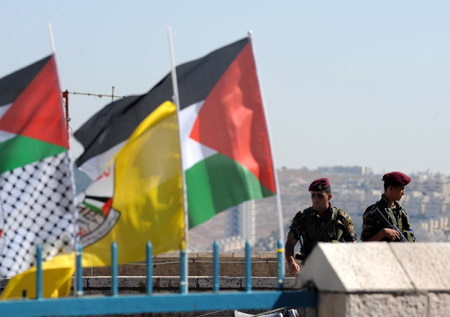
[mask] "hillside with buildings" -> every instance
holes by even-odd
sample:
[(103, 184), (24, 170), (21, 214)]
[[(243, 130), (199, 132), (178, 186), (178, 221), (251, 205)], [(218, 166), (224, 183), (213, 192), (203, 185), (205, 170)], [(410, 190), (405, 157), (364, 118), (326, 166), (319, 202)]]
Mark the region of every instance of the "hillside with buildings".
[[(379, 200), (383, 190), (382, 175), (373, 173), (371, 168), (359, 166), (347, 167), (336, 166), (332, 167), (321, 167), (316, 170), (283, 168), (278, 171), (281, 195), (284, 228), (286, 233), (292, 218), (298, 210), (310, 206), (310, 197), (307, 188), (313, 180), (322, 177), (326, 177), (330, 179), (333, 194), (332, 203), (336, 206), (347, 211), (354, 221), (355, 229), (359, 239), (362, 228), (362, 215), (366, 207)], [(212, 243), (215, 239), (219, 240), (222, 251), (243, 250), (245, 240), (249, 239), (254, 246), (254, 251), (265, 251), (274, 250), (278, 239), (276, 199), (272, 197), (264, 199), (245, 203), (235, 208), (228, 210), (190, 231), (189, 245), (191, 250), (200, 251), (210, 249)], [(407, 187), (405, 195), (400, 202), (406, 209), (410, 217), (418, 241), (424, 242), (435, 241), (449, 241), (450, 235), (449, 221), (450, 213), (450, 177), (441, 174), (427, 171), (411, 175), (412, 181)]]

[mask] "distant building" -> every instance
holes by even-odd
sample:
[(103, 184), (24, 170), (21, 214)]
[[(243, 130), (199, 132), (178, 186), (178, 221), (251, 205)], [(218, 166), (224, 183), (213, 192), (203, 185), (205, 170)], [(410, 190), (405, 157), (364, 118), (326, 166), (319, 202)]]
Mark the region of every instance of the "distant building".
[(450, 179), (447, 177), (439, 173), (435, 173), (428, 171), (412, 175), (412, 182), (408, 186), (408, 190), (415, 191), (419, 191), (425, 194), (429, 194), (433, 192), (440, 193), (446, 196), (450, 196)]
[(227, 251), (243, 249), (246, 241), (249, 241), (252, 246), (255, 242), (255, 200), (250, 201), (247, 201), (237, 206), (231, 208), (227, 214), (224, 234), (225, 232), (225, 238), (219, 241), (220, 244), (223, 251)]
[(368, 175), (373, 174), (373, 172), (372, 168), (365, 166), (332, 166), (330, 167), (320, 167), (319, 166), (318, 171), (325, 173), (332, 173), (330, 174), (336, 173), (340, 174), (359, 175)]
[(424, 214), (425, 210), (426, 203), (424, 200), (424, 196), (421, 192), (415, 191), (409, 192), (411, 191), (407, 191), (407, 193), (402, 199), (401, 203), (406, 209), (409, 215), (413, 217), (418, 217)]

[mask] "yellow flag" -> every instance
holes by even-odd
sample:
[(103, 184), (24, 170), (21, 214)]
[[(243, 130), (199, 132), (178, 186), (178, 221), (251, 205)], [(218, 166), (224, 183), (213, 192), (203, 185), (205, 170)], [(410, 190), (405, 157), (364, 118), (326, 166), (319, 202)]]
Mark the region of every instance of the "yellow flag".
[(114, 192), (112, 200), (112, 208), (118, 215), (116, 222), (104, 236), (84, 249), (83, 254), (83, 266), (99, 266), (110, 265), (110, 245), (115, 241), (118, 247), (119, 263), (135, 262), (144, 260), (147, 241), (152, 241), (154, 254), (180, 249), (184, 240), (184, 217), (182, 195), (181, 170), (178, 129), (175, 105), (171, 102), (165, 102), (149, 115), (136, 129), (126, 143), (115, 156), (112, 162), (114, 177)]
[[(74, 254), (66, 254), (57, 256), (48, 261), (42, 263), (43, 279), (43, 297), (64, 297), (69, 295), (72, 282), (72, 276), (74, 273)], [(28, 298), (36, 298), (36, 268), (34, 265), (32, 268), (11, 278), (1, 295), (2, 299), (22, 298), (24, 295)]]

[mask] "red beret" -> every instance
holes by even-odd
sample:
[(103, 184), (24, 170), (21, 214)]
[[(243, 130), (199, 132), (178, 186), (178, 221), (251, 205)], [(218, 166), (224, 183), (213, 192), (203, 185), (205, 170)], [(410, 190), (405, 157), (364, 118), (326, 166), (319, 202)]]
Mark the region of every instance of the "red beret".
[(399, 172), (392, 172), (384, 175), (382, 179), (386, 184), (396, 186), (405, 186), (410, 183), (411, 180), (412, 179), (403, 173)]
[(321, 191), (325, 190), (330, 187), (330, 184), (328, 179), (326, 178), (321, 178), (313, 181), (309, 187), (308, 191)]

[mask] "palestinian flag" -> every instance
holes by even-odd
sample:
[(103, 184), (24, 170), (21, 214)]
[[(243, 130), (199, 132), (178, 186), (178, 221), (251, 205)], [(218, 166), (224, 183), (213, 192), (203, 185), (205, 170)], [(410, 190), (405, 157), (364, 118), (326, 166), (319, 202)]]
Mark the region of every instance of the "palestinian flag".
[[(266, 197), (275, 194), (274, 174), (266, 124), (250, 39), (245, 38), (215, 51), (202, 58), (178, 66), (177, 71), (181, 113), (179, 115), (180, 121), (183, 167), (186, 177), (189, 214), (189, 227), (193, 227), (209, 219), (217, 213), (248, 200)], [(143, 120), (167, 101), (171, 101), (173, 93), (170, 73), (145, 95), (128, 97), (115, 102), (107, 106), (91, 118), (75, 133), (75, 137), (83, 144), (85, 151), (77, 160), (77, 164), (95, 179), (99, 176), (106, 165)]]
[(43, 261), (47, 260), (60, 253), (71, 252), (76, 234), (74, 195), (71, 166), (67, 152), (68, 141), (61, 96), (54, 57), (51, 55), (29, 66), (0, 79), (0, 202), (1, 224), (0, 277), (11, 277), (30, 268), (35, 261), (36, 246), (41, 244), (43, 252)]

